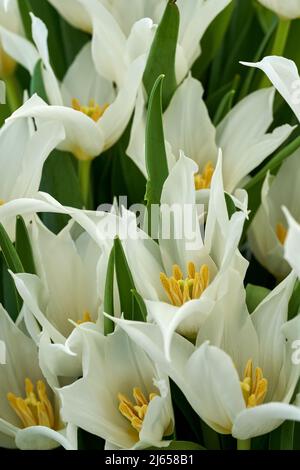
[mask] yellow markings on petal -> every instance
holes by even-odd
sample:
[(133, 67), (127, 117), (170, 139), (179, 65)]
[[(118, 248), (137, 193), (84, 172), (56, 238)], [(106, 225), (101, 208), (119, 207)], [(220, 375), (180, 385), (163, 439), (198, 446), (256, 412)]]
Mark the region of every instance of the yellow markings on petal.
[(146, 398), (140, 388), (136, 387), (133, 390), (133, 396), (135, 403), (130, 400), (124, 395), (120, 393), (118, 394), (119, 406), (119, 411), (126, 419), (130, 421), (132, 427), (138, 432), (141, 430), (145, 416), (147, 412), (148, 406), (150, 401), (154, 399), (158, 395), (155, 393), (149, 393), (149, 399)]
[(187, 266), (188, 277), (184, 278), (182, 271), (178, 265), (173, 265), (172, 276), (168, 278), (165, 273), (160, 273), (160, 280), (171, 304), (175, 306), (180, 306), (192, 299), (199, 299), (209, 284), (210, 280), (209, 269), (207, 265), (202, 265), (199, 272), (196, 271), (195, 263), (189, 262)]
[(267, 379), (263, 377), (263, 372), (260, 367), (256, 367), (254, 372), (253, 369), (253, 363), (252, 359), (248, 359), (247, 363), (245, 368), (243, 381), (240, 382), (243, 395), (247, 408), (257, 406), (263, 403), (268, 389), (268, 383)]
[(282, 223), (278, 223), (276, 226), (276, 234), (279, 241), (282, 245), (284, 245), (287, 235), (287, 230)]
[(90, 313), (88, 311), (84, 311), (82, 318), (83, 319), (78, 320), (76, 323), (79, 325), (89, 322), (95, 323), (94, 322), (91, 317)]
[(79, 100), (73, 97), (72, 102), (72, 108), (77, 111), (79, 111), (83, 113), (94, 121), (96, 122), (102, 117), (109, 105), (110, 104), (106, 103), (102, 106), (98, 105), (94, 100), (90, 100), (88, 106), (82, 106)]
[(45, 383), (41, 380), (37, 381), (36, 386), (36, 392), (33, 384), (29, 378), (25, 378), (25, 390), (26, 398), (18, 397), (12, 393), (7, 393), (7, 398), (11, 407), (19, 418), (24, 428), (41, 425), (55, 430), (55, 419), (53, 407), (48, 397)]
[(0, 206), (4, 205), (5, 203), (6, 202), (2, 199), (0, 199)]
[(211, 184), (212, 177), (215, 169), (211, 162), (208, 162), (205, 166), (202, 172), (197, 173), (194, 177), (195, 185), (195, 189), (198, 190), (205, 189), (209, 189)]

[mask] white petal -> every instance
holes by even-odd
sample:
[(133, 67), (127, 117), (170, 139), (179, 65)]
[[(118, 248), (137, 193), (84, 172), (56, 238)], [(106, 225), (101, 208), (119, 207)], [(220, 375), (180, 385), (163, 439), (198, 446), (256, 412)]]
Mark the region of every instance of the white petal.
[(79, 0), (48, 0), (58, 11), (70, 24), (76, 28), (81, 29), (87, 32), (91, 32), (92, 28), (92, 22), (90, 16), (87, 12), (84, 7)]
[(232, 434), (235, 438), (243, 440), (269, 433), (280, 425), (283, 421), (287, 420), (300, 421), (300, 408), (295, 406), (281, 403), (267, 403), (269, 404), (264, 404), (251, 408), (247, 408), (238, 415), (234, 423)]
[(28, 70), (31, 75), (33, 74), (34, 68), (39, 58), (38, 52), (31, 42), (19, 35), (11, 32), (0, 26), (0, 35), (3, 47), (7, 54), (13, 58), (24, 67)]
[(296, 64), (292, 61), (282, 57), (270, 56), (264, 58), (261, 62), (253, 63), (241, 62), (242, 64), (258, 68), (265, 72), (268, 77), (278, 91), (287, 102), (292, 109), (299, 120), (300, 120), (300, 79)]
[(285, 258), (294, 269), (297, 273), (298, 277), (300, 277), (300, 254), (299, 250), (300, 242), (300, 227), (298, 223), (294, 219), (286, 208), (284, 210), (289, 226), (288, 234), (285, 242), (284, 249), (284, 254)]
[(23, 429), (19, 430), (16, 435), (16, 444), (19, 449), (24, 450), (51, 450), (61, 446), (66, 450), (77, 450), (65, 436), (65, 430), (59, 431), (55, 431), (47, 427), (41, 426), (33, 426)]

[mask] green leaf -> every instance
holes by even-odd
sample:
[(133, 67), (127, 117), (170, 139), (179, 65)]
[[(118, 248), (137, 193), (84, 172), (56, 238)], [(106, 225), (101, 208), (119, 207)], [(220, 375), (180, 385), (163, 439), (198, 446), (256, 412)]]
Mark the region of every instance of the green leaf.
[(273, 172), (281, 165), (283, 161), (294, 153), (300, 146), (300, 136), (297, 136), (292, 142), (282, 149), (260, 170), (244, 187), (245, 190), (248, 191), (254, 187), (263, 180), (268, 172)]
[(147, 311), (145, 303), (143, 299), (139, 293), (135, 290), (131, 291), (133, 298), (133, 310), (134, 308), (133, 314), (134, 320), (146, 322), (147, 318)]
[(29, 13), (32, 11), (32, 7), (29, 0), (17, 0), (18, 2), (18, 6), (21, 18), (25, 33), (26, 38), (30, 41), (32, 41), (31, 22), (31, 18)]
[(36, 274), (36, 270), (32, 248), (27, 228), (23, 218), (21, 216), (17, 216), (16, 223), (16, 250), (17, 252), (25, 272), (32, 274)]
[(288, 319), (290, 320), (297, 316), (300, 308), (300, 283), (298, 279), (295, 284), (293, 292), (289, 303), (288, 314)]
[[(114, 270), (115, 262), (114, 251), (114, 247), (113, 247), (110, 254), (108, 263), (106, 279), (105, 285), (104, 306), (104, 312), (114, 317)], [(114, 332), (114, 323), (111, 319), (104, 316), (104, 334), (107, 335)]]
[(31, 96), (35, 94), (35, 93), (47, 103), (49, 103), (48, 99), (43, 80), (42, 70), (43, 64), (41, 58), (36, 64), (33, 73), (30, 85), (30, 92)]
[(166, 78), (163, 93), (163, 105), (164, 109), (167, 107), (177, 87), (175, 71), (175, 61), (179, 27), (180, 17), (178, 8), (174, 0), (170, 0), (167, 5), (164, 14), (156, 32), (150, 51), (143, 79), (144, 85), (148, 95), (149, 96), (158, 77), (162, 74), (164, 74)]
[(145, 198), (149, 209), (152, 204), (160, 205), (161, 196), (163, 185), (168, 175), (168, 167), (165, 147), (163, 127), (162, 116), (162, 88), (163, 76), (160, 76), (155, 83), (150, 98), (147, 118), (146, 133), (146, 163), (148, 178), (146, 193)]
[(256, 308), (265, 298), (270, 292), (270, 290), (266, 288), (259, 286), (248, 284), (246, 288), (246, 301), (249, 312), (250, 313), (252, 313)]
[(215, 127), (218, 125), (231, 109), (233, 104), (233, 102), (236, 92), (236, 90), (232, 89), (225, 95), (220, 103), (213, 120), (213, 123)]
[(0, 245), (6, 264), (8, 268), (15, 273), (20, 273), (25, 272), (21, 261), (15, 248), (2, 224), (0, 222)]
[[(20, 273), (24, 272), (24, 268), (16, 250), (7, 233), (2, 224), (0, 222), (0, 247), (2, 251), (2, 255), (5, 261), (6, 267), (14, 273)], [(14, 285), (7, 279), (6, 285), (9, 292), (14, 292), (16, 303), (16, 309), (10, 309), (9, 312), (14, 321), (16, 319), (21, 309), (22, 305), (22, 301)]]
[(117, 236), (114, 241), (114, 254), (116, 275), (118, 286), (120, 299), (121, 309), (125, 319), (133, 320), (132, 303), (132, 291), (135, 290), (135, 287), (131, 272), (120, 240)]
[[(168, 450), (181, 450), (185, 451), (192, 450), (198, 450), (196, 451), (202, 450), (206, 450), (204, 447), (196, 443), (188, 441), (172, 441), (170, 445), (164, 449)], [(153, 450), (158, 449), (156, 450), (161, 450), (161, 448), (151, 447), (152, 448), (147, 448), (147, 450)]]

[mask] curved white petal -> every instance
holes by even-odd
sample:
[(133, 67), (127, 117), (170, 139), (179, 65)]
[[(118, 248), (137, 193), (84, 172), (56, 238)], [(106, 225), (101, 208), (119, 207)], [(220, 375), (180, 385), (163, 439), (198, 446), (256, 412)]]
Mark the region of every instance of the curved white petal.
[(59, 431), (55, 431), (47, 427), (41, 426), (34, 426), (18, 430), (16, 437), (16, 444), (19, 449), (24, 450), (51, 450), (61, 446), (66, 450), (76, 450), (76, 446), (69, 441), (65, 435), (65, 430)]
[(89, 14), (85, 9), (83, 4), (78, 0), (48, 0), (58, 11), (70, 24), (76, 28), (82, 29), (82, 30), (87, 32), (91, 32), (92, 28), (92, 22)]
[(39, 59), (39, 54), (33, 44), (28, 40), (19, 35), (9, 31), (1, 26), (0, 28), (0, 34), (2, 45), (6, 53), (28, 70), (31, 75), (33, 74), (34, 68), (36, 64)]

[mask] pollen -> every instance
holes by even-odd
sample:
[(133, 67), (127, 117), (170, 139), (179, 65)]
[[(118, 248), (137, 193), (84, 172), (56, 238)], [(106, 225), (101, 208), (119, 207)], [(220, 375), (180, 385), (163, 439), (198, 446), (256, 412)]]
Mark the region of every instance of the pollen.
[(257, 406), (263, 403), (268, 389), (268, 383), (267, 379), (263, 377), (263, 372), (260, 367), (256, 367), (255, 371), (253, 373), (253, 363), (252, 359), (248, 359), (247, 363), (245, 368), (243, 381), (240, 382), (243, 395), (247, 408)]
[(279, 241), (282, 245), (284, 245), (287, 235), (287, 230), (282, 223), (278, 223), (276, 227), (276, 234)]
[(30, 379), (26, 377), (25, 382), (25, 388), (26, 398), (18, 397), (12, 393), (7, 393), (7, 398), (10, 405), (22, 423), (23, 427), (25, 428), (33, 426), (45, 426), (52, 429), (55, 429), (55, 418), (52, 405), (47, 395), (47, 391), (45, 383), (41, 380), (37, 381), (36, 386), (36, 391), (34, 390), (34, 386)]
[(198, 272), (193, 262), (189, 262), (187, 266), (188, 277), (184, 278), (182, 271), (178, 265), (173, 265), (172, 276), (168, 277), (163, 273), (160, 274), (160, 280), (171, 304), (175, 306), (181, 306), (190, 300), (199, 299), (209, 284), (210, 280), (209, 269), (207, 265), (203, 264)]
[(211, 185), (211, 182), (213, 174), (215, 169), (211, 162), (208, 162), (205, 166), (202, 172), (203, 173), (198, 173), (194, 175), (195, 188), (196, 190), (209, 189)]
[(83, 319), (78, 320), (76, 323), (79, 325), (90, 322), (94, 323), (89, 312), (88, 311), (84, 311), (82, 318)]
[(94, 121), (96, 122), (102, 117), (106, 110), (109, 106), (108, 102), (101, 106), (97, 104), (94, 100), (90, 100), (88, 106), (82, 106), (79, 100), (74, 98), (73, 100), (72, 98), (72, 108), (83, 113)]
[(130, 422), (132, 427), (138, 432), (142, 430), (143, 421), (147, 412), (148, 406), (151, 400), (158, 396), (156, 393), (150, 393), (148, 400), (144, 395), (140, 388), (135, 387), (137, 388), (133, 388), (133, 393), (134, 403), (124, 395), (120, 393), (118, 394), (119, 406), (119, 410), (122, 415)]

